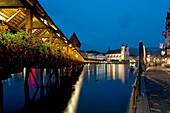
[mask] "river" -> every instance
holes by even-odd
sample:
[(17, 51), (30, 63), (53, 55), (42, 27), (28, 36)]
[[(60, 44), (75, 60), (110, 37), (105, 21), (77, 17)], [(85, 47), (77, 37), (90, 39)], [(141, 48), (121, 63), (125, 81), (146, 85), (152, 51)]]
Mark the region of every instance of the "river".
[[(35, 83), (32, 77), (30, 75), (29, 83), (29, 87), (27, 88), (24, 87), (24, 72), (16, 74), (12, 74), (12, 78), (5, 80), (3, 80), (3, 84), (1, 88), (1, 93), (0, 95), (1, 99), (0, 106), (0, 110), (4, 113), (28, 113), (32, 112), (43, 113), (126, 113), (130, 98), (132, 90), (132, 84), (135, 82), (136, 72), (129, 72), (129, 64), (86, 64), (78, 78), (76, 77), (72, 78), (62, 77), (58, 77), (57, 82), (55, 77), (53, 75), (51, 86), (46, 88), (37, 88)], [(40, 79), (39, 75), (40, 71), (37, 69), (32, 69), (38, 81)], [(49, 70), (45, 70), (44, 79), (45, 83), (47, 82), (49, 74)]]

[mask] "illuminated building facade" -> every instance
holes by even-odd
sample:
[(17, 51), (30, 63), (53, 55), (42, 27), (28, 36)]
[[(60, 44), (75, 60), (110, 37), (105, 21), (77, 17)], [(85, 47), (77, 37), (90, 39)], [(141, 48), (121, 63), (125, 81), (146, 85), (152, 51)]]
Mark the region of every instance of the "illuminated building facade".
[[(165, 56), (165, 61), (166, 65), (170, 65), (170, 13), (168, 10), (166, 20), (166, 26), (165, 30), (166, 28), (165, 34), (166, 35), (164, 35), (166, 40), (166, 44), (164, 45), (166, 45), (165, 48), (165, 53), (164, 58)], [(169, 9), (170, 9), (170, 8), (169, 7)]]
[(129, 56), (130, 58), (129, 53), (129, 46), (127, 45), (122, 44), (121, 49), (114, 50), (110, 50), (110, 47), (109, 49), (107, 53), (106, 52), (107, 60), (108, 61), (129, 61)]

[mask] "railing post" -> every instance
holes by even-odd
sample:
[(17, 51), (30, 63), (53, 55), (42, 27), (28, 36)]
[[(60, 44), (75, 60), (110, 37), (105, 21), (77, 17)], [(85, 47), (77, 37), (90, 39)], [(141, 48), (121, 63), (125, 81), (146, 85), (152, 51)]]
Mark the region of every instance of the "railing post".
[(136, 90), (137, 88), (136, 92), (139, 88), (139, 73), (136, 77)]
[(133, 109), (136, 109), (136, 85), (134, 84), (132, 85), (133, 91), (133, 100), (132, 103), (133, 101), (132, 105)]

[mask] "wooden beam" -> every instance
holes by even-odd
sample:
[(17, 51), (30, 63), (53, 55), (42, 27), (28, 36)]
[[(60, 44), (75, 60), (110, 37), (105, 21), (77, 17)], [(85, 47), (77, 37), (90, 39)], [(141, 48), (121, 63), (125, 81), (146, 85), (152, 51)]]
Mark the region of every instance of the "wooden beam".
[(18, 26), (19, 30), (20, 29), (25, 25), (26, 21), (26, 19), (24, 19)]
[(31, 9), (26, 9), (26, 32), (31, 34), (32, 32), (32, 22), (33, 14)]
[(37, 86), (38, 88), (39, 86), (39, 84), (38, 83), (32, 70), (30, 70), (31, 72), (31, 74)]
[(50, 33), (49, 42), (52, 43), (53, 39), (53, 33), (51, 29), (49, 32)]
[(46, 87), (50, 84), (52, 77), (55, 72), (55, 70), (53, 69), (49, 69), (51, 70), (50, 73), (49, 78), (46, 84)]
[(43, 31), (40, 35), (41, 36), (43, 36), (47, 31), (47, 29)]
[(7, 9), (16, 8), (26, 8), (23, 6), (0, 6), (0, 8), (9, 8)]
[(6, 20), (7, 23), (12, 19), (19, 13), (22, 11), (20, 10), (19, 10), (11, 16)]

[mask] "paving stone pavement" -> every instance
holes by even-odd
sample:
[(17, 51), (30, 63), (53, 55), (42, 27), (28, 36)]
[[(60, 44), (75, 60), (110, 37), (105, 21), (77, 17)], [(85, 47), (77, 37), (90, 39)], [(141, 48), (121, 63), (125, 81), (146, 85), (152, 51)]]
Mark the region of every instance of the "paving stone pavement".
[[(170, 113), (170, 68), (160, 67), (162, 66), (155, 66), (151, 67), (148, 67), (146, 71), (144, 72), (143, 73), (144, 83), (146, 90), (146, 96), (149, 107), (145, 105), (148, 105), (146, 104), (141, 105), (147, 107), (150, 109), (147, 111), (143, 111), (143, 108), (140, 109), (141, 106), (139, 103), (143, 103), (142, 102), (141, 96), (139, 96), (139, 100), (137, 107), (137, 113)], [(142, 88), (141, 91), (142, 93)]]

